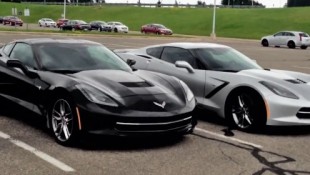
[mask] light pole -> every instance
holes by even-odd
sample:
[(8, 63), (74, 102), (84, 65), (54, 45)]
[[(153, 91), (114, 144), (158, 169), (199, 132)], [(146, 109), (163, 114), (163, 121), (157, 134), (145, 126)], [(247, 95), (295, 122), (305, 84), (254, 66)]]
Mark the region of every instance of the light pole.
[(215, 27), (216, 21), (216, 0), (214, 0), (214, 4), (213, 15), (213, 19), (212, 30), (211, 37), (212, 39), (216, 39)]
[(66, 19), (66, 0), (64, 0), (64, 7), (63, 18)]

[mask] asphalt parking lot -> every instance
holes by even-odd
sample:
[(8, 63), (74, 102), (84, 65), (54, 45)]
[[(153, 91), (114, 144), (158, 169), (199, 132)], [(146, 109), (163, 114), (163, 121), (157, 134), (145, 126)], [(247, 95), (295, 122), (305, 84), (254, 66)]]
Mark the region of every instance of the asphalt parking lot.
[[(74, 147), (63, 147), (56, 143), (46, 130), (44, 121), (34, 114), (8, 103), (1, 104), (0, 117), (0, 164), (1, 175), (22, 174), (124, 174), (165, 174), (169, 175), (180, 174), (195, 174), (199, 175), (210, 174), (214, 175), (225, 174), (256, 174), (310, 174), (310, 155), (308, 151), (310, 143), (310, 127), (268, 127), (258, 133), (247, 133), (233, 130), (231, 138), (225, 136), (226, 127), (224, 122), (206, 111), (202, 111), (198, 116), (199, 122), (193, 134), (177, 138), (119, 138), (99, 136), (89, 136), (81, 140), (79, 144)], [(284, 69), (310, 73), (310, 49), (306, 50), (268, 47), (268, 48), (261, 47), (258, 40), (245, 40), (218, 38), (214, 41), (208, 37), (168, 37), (138, 36), (74, 35), (22, 33), (0, 32), (0, 43), (5, 43), (15, 39), (42, 37), (65, 38), (81, 38), (99, 42), (111, 49), (135, 48), (155, 44), (173, 42), (215, 42), (231, 46), (257, 61), (262, 66), (266, 68)]]

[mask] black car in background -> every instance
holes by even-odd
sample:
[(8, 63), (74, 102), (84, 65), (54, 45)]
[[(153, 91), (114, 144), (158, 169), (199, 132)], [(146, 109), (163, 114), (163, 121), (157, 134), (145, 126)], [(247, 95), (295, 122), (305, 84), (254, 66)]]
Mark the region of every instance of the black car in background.
[(90, 25), (84, 21), (82, 20), (70, 20), (68, 21), (62, 25), (60, 26), (60, 30), (73, 30), (71, 31), (79, 30), (90, 31), (91, 29)]
[(192, 92), (184, 82), (174, 77), (154, 72), (139, 70), (133, 70), (128, 64), (132, 65), (133, 61), (126, 63), (114, 53), (101, 44), (85, 40), (67, 39), (57, 39), (39, 38), (37, 39), (30, 39), (16, 40), (7, 44), (0, 49), (0, 97), (7, 99), (39, 114), (47, 120), (46, 124), (58, 143), (66, 145), (73, 143), (82, 133), (105, 134), (109, 135), (126, 136), (134, 135), (147, 136), (162, 134), (184, 135), (193, 131), (196, 121), (191, 115), (197, 103)]
[(91, 30), (106, 31), (111, 32), (112, 30), (111, 26), (106, 23), (107, 22), (101, 21), (92, 21), (89, 23), (91, 27)]

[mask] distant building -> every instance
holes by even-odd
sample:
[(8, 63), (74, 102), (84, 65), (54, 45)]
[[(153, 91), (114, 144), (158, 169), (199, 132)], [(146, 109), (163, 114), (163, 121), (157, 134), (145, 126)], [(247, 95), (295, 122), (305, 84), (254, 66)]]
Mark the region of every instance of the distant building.
[(288, 0), (287, 3), (287, 7), (299, 7), (306, 6), (310, 6), (310, 0)]

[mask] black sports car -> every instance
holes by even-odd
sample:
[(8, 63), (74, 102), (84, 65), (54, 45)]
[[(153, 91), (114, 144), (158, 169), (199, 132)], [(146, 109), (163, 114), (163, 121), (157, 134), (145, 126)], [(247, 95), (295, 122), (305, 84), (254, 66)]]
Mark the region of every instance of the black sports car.
[(9, 43), (2, 47), (0, 51), (0, 96), (13, 101), (47, 118), (47, 127), (51, 129), (57, 142), (64, 144), (72, 144), (82, 132), (123, 136), (165, 134), (169, 133), (182, 135), (192, 132), (196, 122), (192, 115), (196, 102), (192, 93), (185, 83), (174, 77), (152, 72), (139, 70), (132, 70), (130, 66), (120, 58), (104, 46), (98, 43), (85, 40), (75, 40), (71, 39), (61, 40), (40, 38), (19, 40)]

